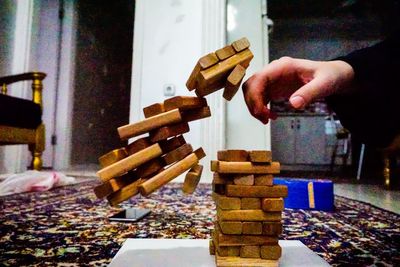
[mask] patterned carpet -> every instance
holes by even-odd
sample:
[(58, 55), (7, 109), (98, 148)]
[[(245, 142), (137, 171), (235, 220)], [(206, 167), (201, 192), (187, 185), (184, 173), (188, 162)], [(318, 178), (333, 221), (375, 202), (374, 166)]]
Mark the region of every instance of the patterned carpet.
[[(138, 197), (131, 200), (129, 204), (152, 209), (151, 215), (137, 223), (127, 223), (109, 222), (106, 218), (120, 209), (110, 208), (106, 202), (97, 199), (92, 192), (92, 188), (97, 183), (92, 181), (71, 186), (58, 188), (48, 192), (21, 194), (0, 198), (0, 266), (75, 266), (106, 266), (119, 249), (126, 238), (208, 238), (212, 228), (215, 207), (210, 196), (210, 185), (201, 185), (193, 196), (183, 196), (180, 190), (180, 184), (168, 185), (149, 198)], [(284, 215), (285, 230), (282, 239), (292, 239), (301, 241), (334, 266), (400, 266), (400, 216), (380, 209), (364, 203), (340, 197), (335, 198), (336, 211), (331, 213), (299, 210), (285, 210)]]

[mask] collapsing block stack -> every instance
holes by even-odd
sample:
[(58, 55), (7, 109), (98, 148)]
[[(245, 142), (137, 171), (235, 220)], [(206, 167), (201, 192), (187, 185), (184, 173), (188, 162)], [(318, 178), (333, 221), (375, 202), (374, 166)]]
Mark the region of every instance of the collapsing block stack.
[(121, 139), (126, 140), (130, 138), (137, 138), (127, 146), (112, 151), (98, 159), (102, 168), (97, 174), (103, 183), (94, 189), (96, 195), (100, 198), (106, 197), (111, 205), (116, 205), (139, 193), (146, 196), (153, 192), (186, 171), (190, 170), (186, 176), (183, 190), (187, 193), (192, 193), (196, 187), (200, 179), (203, 167), (197, 163), (206, 155), (201, 147), (195, 151), (184, 139), (183, 134), (190, 131), (188, 122), (212, 116), (205, 98), (177, 96), (166, 100), (162, 103), (157, 103), (143, 109), (146, 118), (139, 122), (119, 127), (118, 132)]
[(281, 255), (281, 248), (278, 243), (278, 237), (282, 231), (282, 211), (284, 207), (283, 198), (287, 196), (287, 186), (273, 185), (273, 174), (278, 174), (280, 170), (280, 163), (272, 162), (271, 151), (223, 150), (218, 152), (218, 161), (211, 161), (211, 169), (214, 173), (212, 196), (217, 206), (217, 218), (210, 242), (210, 253), (215, 254), (217, 266), (278, 266), (278, 261)]

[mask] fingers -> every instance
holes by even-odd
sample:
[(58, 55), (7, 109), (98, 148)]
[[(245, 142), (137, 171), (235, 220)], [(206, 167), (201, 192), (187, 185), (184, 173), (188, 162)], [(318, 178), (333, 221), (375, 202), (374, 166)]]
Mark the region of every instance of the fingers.
[(326, 85), (326, 81), (324, 78), (320, 77), (316, 77), (309, 82), (304, 85), (296, 91), (290, 96), (289, 101), (294, 108), (299, 109), (303, 108), (309, 104), (314, 100), (325, 96), (325, 92), (323, 89), (327, 87)]
[(245, 82), (242, 87), (246, 104), (250, 113), (264, 124), (268, 123), (268, 120), (270, 116), (270, 111), (267, 107), (266, 101), (268, 101), (264, 95), (264, 82), (257, 75), (253, 75), (250, 79)]

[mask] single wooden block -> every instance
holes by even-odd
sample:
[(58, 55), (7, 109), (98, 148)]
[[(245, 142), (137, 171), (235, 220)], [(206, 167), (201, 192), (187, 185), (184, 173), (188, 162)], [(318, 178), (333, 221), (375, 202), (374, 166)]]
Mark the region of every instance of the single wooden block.
[(201, 67), (201, 69), (205, 69), (210, 67), (218, 63), (219, 61), (219, 60), (216, 54), (212, 52), (200, 58), (198, 62)]
[(217, 250), (219, 255), (222, 256), (240, 256), (240, 246), (225, 246), (223, 247), (219, 247)]
[(179, 109), (180, 111), (193, 109), (195, 108), (199, 108), (207, 106), (207, 102), (205, 98), (194, 97), (186, 96), (175, 96), (164, 101), (164, 107), (166, 111), (174, 110), (175, 109)]
[(125, 158), (129, 155), (125, 149), (126, 148), (121, 148), (113, 150), (112, 151), (100, 157), (99, 160), (100, 166), (103, 168), (108, 166)]
[(232, 56), (237, 53), (236, 52), (231, 45), (228, 45), (224, 47), (215, 51), (216, 54), (219, 59), (220, 60), (224, 60)]
[(223, 94), (223, 96), (226, 100), (230, 101), (234, 96), (237, 92), (240, 87), (242, 81), (245, 76), (246, 72), (246, 70), (243, 66), (239, 65), (238, 64), (228, 76)]
[(180, 136), (173, 137), (169, 139), (160, 141), (159, 144), (163, 152), (163, 153), (167, 153), (185, 144), (186, 144), (186, 142), (183, 136), (184, 135), (178, 135)]
[(242, 234), (242, 222), (238, 221), (221, 221), (219, 222), (218, 222), (222, 233), (225, 234), (233, 234), (238, 235)]
[(254, 210), (261, 209), (261, 199), (259, 198), (241, 198), (241, 209), (244, 210)]
[(215, 231), (214, 233), (213, 240), (218, 240), (217, 243), (218, 243), (218, 247), (231, 246), (235, 246), (256, 245), (269, 245), (278, 244), (278, 238), (276, 237), (260, 235), (226, 235), (222, 233), (219, 227), (219, 225), (216, 225)]
[(190, 110), (182, 111), (181, 113), (182, 117), (182, 121), (187, 122), (189, 122), (201, 119), (206, 118), (211, 116), (211, 111), (209, 106), (205, 106), (207, 107), (203, 107)]
[(136, 171), (129, 171), (129, 172), (121, 176), (113, 178), (107, 181), (107, 183), (109, 183), (114, 193), (115, 192), (119, 190), (127, 185), (132, 183), (140, 178), (140, 176), (138, 176)]
[(96, 196), (96, 197), (100, 199), (105, 197), (109, 195), (114, 192), (114, 191), (109, 182), (107, 181), (95, 187), (94, 188), (94, 192)]
[(212, 184), (212, 192), (213, 192), (217, 193), (221, 195), (225, 195), (226, 191), (225, 185), (221, 184)]
[(102, 181), (106, 181), (114, 177), (116, 177), (136, 168), (137, 167), (154, 158), (158, 157), (162, 154), (162, 150), (158, 144), (155, 144), (123, 159), (98, 171), (97, 174)]
[(175, 109), (143, 120), (139, 122), (122, 126), (118, 128), (118, 132), (121, 139), (123, 140), (143, 134), (159, 128), (164, 126), (178, 123), (182, 121), (181, 115), (178, 109)]
[(270, 211), (272, 212), (277, 211), (283, 211), (284, 207), (284, 202), (282, 198), (266, 198), (262, 199), (262, 210), (267, 211), (267, 212)]
[(238, 65), (246, 64), (252, 60), (253, 56), (252, 52), (248, 48), (224, 60), (213, 66), (201, 71), (200, 72), (197, 79), (198, 85), (198, 90), (205, 88), (222, 81), (225, 83), (228, 76), (233, 69)]
[(251, 162), (260, 163), (268, 163), (272, 162), (272, 155), (271, 151), (259, 150), (255, 150), (253, 151), (249, 151), (249, 158)]
[(189, 77), (186, 83), (186, 86), (189, 90), (190, 91), (194, 90), (197, 86), (197, 77), (199, 74), (201, 70), (201, 67), (199, 63), (196, 63), (196, 64)]
[(273, 245), (261, 246), (260, 250), (260, 254), (261, 258), (269, 260), (277, 260), (281, 257), (282, 253), (282, 251), (281, 247), (277, 244), (275, 245)]
[(225, 175), (220, 174), (216, 172), (214, 172), (213, 175), (213, 179), (212, 184), (223, 184), (221, 185), (229, 184), (233, 184), (233, 180), (227, 176)]
[[(203, 97), (208, 95), (220, 89), (225, 87), (226, 83), (226, 79), (221, 79), (213, 82), (213, 83), (206, 86), (196, 88), (195, 92), (198, 97)], [(199, 74), (198, 78), (200, 76)]]
[(155, 103), (155, 104), (148, 106), (144, 108), (143, 109), (144, 114), (145, 118), (154, 117), (152, 116), (158, 115), (165, 112), (166, 111), (164, 107), (164, 103)]
[(201, 148), (196, 149), (193, 153), (197, 156), (198, 160), (203, 159), (206, 155), (203, 149), (204, 148), (199, 147)]
[(209, 243), (209, 251), (210, 255), (215, 255), (215, 247), (214, 243), (210, 238)]
[(168, 126), (165, 126), (151, 132), (150, 133), (150, 140), (153, 142), (158, 142), (169, 138), (174, 136), (181, 135), (184, 133), (189, 132), (190, 129), (188, 123), (184, 122), (185, 123), (180, 123)]
[(152, 145), (152, 143), (149, 138), (148, 136), (146, 137), (139, 138), (134, 141), (126, 146), (126, 150), (129, 156), (130, 155), (134, 154)]
[(191, 145), (186, 143), (172, 151), (168, 153), (163, 156), (163, 159), (166, 165), (169, 165), (173, 163), (181, 160), (194, 151)]
[(245, 197), (268, 198), (275, 198), (286, 197), (288, 193), (288, 191), (287, 186), (282, 185), (264, 186), (257, 186), (227, 185), (226, 188), (226, 192), (227, 196), (238, 197)]
[(242, 225), (242, 234), (249, 235), (259, 235), (263, 234), (262, 229), (262, 222), (243, 222)]
[(218, 220), (225, 221), (243, 221), (241, 222), (248, 221), (281, 221), (282, 217), (282, 216), (281, 212), (271, 212), (267, 213), (261, 210), (226, 210), (218, 209), (217, 207), (217, 212)]
[(250, 47), (250, 43), (246, 37), (244, 37), (240, 39), (233, 42), (232, 45), (232, 46), (236, 52), (239, 52), (249, 48)]
[(124, 187), (120, 190), (111, 194), (107, 197), (107, 199), (110, 204), (110, 205), (115, 206), (120, 203), (138, 194), (139, 193), (138, 186), (145, 180), (143, 179), (138, 179), (138, 180)]
[(252, 258), (232, 257), (234, 256), (229, 257), (225, 257), (221, 256), (217, 253), (215, 255), (216, 266), (219, 267), (278, 267), (279, 265), (279, 261), (277, 260), (267, 260), (259, 258)]
[(254, 164), (250, 162), (236, 162), (218, 161), (214, 162), (214, 164), (212, 160), (213, 167), (212, 171), (215, 171), (221, 173), (231, 173), (254, 174), (278, 174), (280, 170), (280, 166), (279, 162), (273, 162), (270, 164)]
[(273, 175), (269, 174), (258, 174), (254, 176), (256, 177), (255, 178), (254, 185), (265, 186), (272, 186), (273, 184)]
[(240, 257), (245, 258), (260, 258), (260, 246), (242, 246), (240, 252)]
[(240, 210), (241, 208), (241, 199), (239, 198), (233, 198), (227, 197), (223, 195), (213, 192), (212, 195), (213, 200), (216, 202), (216, 206), (221, 209), (226, 210)]
[(213, 172), (217, 172), (218, 170), (219, 165), (219, 161), (213, 160), (211, 160), (210, 165), (210, 170)]
[(149, 161), (137, 167), (136, 172), (139, 177), (144, 178), (148, 178), (148, 177), (153, 175), (162, 169), (166, 166), (165, 162), (159, 158), (155, 158), (155, 159)]
[(186, 157), (182, 160), (172, 165), (160, 173), (141, 184), (139, 188), (140, 192), (143, 196), (147, 196), (153, 192), (157, 189), (169, 182), (178, 176), (191, 168), (198, 163), (199, 160), (195, 153), (192, 153)]
[(202, 165), (196, 165), (186, 174), (182, 189), (183, 192), (187, 194), (192, 194), (195, 190), (201, 178), (203, 167)]
[(249, 174), (245, 175), (234, 175), (233, 178), (233, 183), (237, 185), (254, 185), (254, 175), (252, 174)]
[(263, 222), (262, 225), (262, 234), (264, 235), (279, 236), (283, 231), (283, 226), (281, 222)]
[(245, 150), (222, 150), (217, 152), (217, 158), (219, 161), (238, 162), (244, 162), (248, 161), (248, 152)]

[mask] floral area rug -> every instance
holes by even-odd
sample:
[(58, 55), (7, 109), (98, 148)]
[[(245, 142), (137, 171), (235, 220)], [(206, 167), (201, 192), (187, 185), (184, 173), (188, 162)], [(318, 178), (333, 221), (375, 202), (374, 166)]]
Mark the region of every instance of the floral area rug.
[[(187, 197), (180, 192), (181, 184), (169, 184), (148, 198), (136, 197), (123, 205), (152, 209), (152, 213), (139, 222), (131, 223), (110, 222), (107, 218), (121, 209), (109, 207), (105, 200), (98, 200), (91, 191), (97, 182), (91, 181), (69, 186), (57, 188), (47, 192), (19, 194), (0, 198), (0, 266), (103, 266), (108, 264), (127, 238), (195, 238), (202, 239), (209, 238), (215, 214), (215, 206), (210, 196), (211, 185), (201, 184), (193, 195)], [(340, 197), (335, 197), (336, 212), (326, 212), (285, 209), (284, 214), (284, 232), (282, 239), (299, 240), (334, 266), (400, 266), (400, 216), (364, 203)]]

